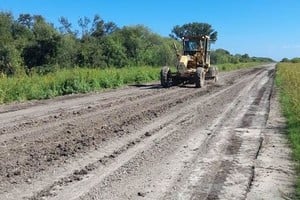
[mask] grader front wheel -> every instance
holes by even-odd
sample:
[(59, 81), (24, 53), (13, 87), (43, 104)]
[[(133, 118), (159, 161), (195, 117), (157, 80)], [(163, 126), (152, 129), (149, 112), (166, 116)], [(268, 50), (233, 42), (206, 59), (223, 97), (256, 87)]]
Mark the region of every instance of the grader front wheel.
[(204, 86), (205, 77), (205, 73), (203, 68), (199, 67), (196, 69), (195, 78), (195, 84), (196, 88), (200, 88)]
[(160, 77), (161, 81), (161, 86), (165, 88), (170, 87), (171, 85), (171, 73), (168, 67), (167, 68), (166, 66), (162, 68), (161, 71)]

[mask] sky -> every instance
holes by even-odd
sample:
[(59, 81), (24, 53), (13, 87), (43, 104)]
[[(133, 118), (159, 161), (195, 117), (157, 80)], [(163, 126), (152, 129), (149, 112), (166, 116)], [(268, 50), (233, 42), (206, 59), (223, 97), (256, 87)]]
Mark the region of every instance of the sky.
[(94, 15), (98, 14), (105, 22), (112, 21), (120, 27), (141, 24), (149, 28), (154, 32), (167, 37), (175, 25), (181, 25), (192, 22), (200, 22), (211, 24), (213, 28), (218, 32), (218, 40), (212, 46), (213, 49), (222, 48), (227, 50), (232, 54), (248, 54), (251, 56), (274, 58), (272, 59), (279, 61), (283, 58), (289, 58), (300, 57), (300, 0), (195, 0), (182, 1), (176, 0), (149, 0), (145, 1), (131, 0), (23, 0), (0, 0), (0, 11), (11, 12), (16, 18), (21, 14), (29, 13), (42, 15), (48, 21), (59, 27), (58, 19), (62, 16), (67, 18), (72, 24), (74, 28), (79, 30), (77, 23), (78, 19), (85, 16), (93, 19)]

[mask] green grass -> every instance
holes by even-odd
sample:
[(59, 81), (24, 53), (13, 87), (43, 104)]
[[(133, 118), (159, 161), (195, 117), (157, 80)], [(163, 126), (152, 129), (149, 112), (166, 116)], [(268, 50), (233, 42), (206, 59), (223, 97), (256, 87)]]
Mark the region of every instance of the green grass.
[(284, 115), (287, 120), (287, 133), (292, 147), (293, 153), (293, 157), (296, 162), (297, 179), (296, 192), (297, 197), (300, 198), (300, 63), (281, 63), (277, 65), (276, 83), (280, 90), (280, 99)]
[(228, 71), (240, 69), (244, 68), (248, 68), (257, 66), (261, 64), (265, 64), (264, 63), (256, 62), (249, 62), (245, 63), (235, 63), (237, 64), (229, 63), (221, 64), (217, 64), (217, 66), (220, 72), (221, 71)]
[(129, 67), (118, 69), (114, 68), (104, 69), (89, 69), (85, 68), (63, 69), (56, 72), (41, 76), (42, 75), (34, 74), (30, 76), (14, 77), (8, 77), (4, 76), (0, 78), (0, 103), (6, 103), (14, 101), (23, 101), (35, 99), (45, 99), (58, 96), (75, 93), (83, 93), (108, 88), (116, 88), (123, 85), (137, 83), (137, 84), (151, 81), (159, 79), (159, 74), (160, 68), (148, 67)]
[[(109, 88), (116, 88), (128, 84), (136, 84), (159, 80), (160, 72), (160, 67), (131, 67), (119, 68), (95, 69), (83, 68), (61, 69), (55, 72), (49, 73), (45, 75), (33, 74), (29, 76), (25, 75), (21, 76), (9, 77), (4, 76), (0, 77), (0, 104), (16, 101), (23, 101), (37, 99), (46, 99), (67, 94), (80, 93), (84, 93)], [(255, 66), (261, 63), (254, 62), (252, 63), (226, 64), (218, 65), (220, 71), (226, 71)], [(174, 66), (171, 71), (176, 71)]]

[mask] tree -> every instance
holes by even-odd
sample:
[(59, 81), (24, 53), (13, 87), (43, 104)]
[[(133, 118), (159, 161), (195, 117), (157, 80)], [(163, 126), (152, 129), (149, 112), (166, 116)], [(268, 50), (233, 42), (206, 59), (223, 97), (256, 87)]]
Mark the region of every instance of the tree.
[(119, 30), (118, 26), (113, 22), (106, 22), (104, 25), (104, 31), (106, 35), (109, 35), (113, 33), (118, 30)]
[(20, 58), (19, 51), (12, 45), (1, 45), (0, 43), (0, 73), (6, 74), (9, 75), (14, 75), (21, 71), (21, 67), (22, 63), (21, 56)]
[(18, 23), (28, 28), (29, 29), (31, 29), (33, 25), (33, 17), (29, 14), (20, 14), (17, 21)]
[(241, 62), (249, 62), (250, 60), (250, 56), (247, 54), (245, 54), (241, 56)]
[(56, 62), (57, 63), (62, 67), (71, 67), (77, 65), (76, 61), (78, 50), (80, 46), (79, 40), (73, 35), (69, 34), (68, 34), (61, 37), (61, 41), (59, 42), (59, 46), (57, 51)]
[(117, 67), (124, 67), (127, 63), (126, 53), (126, 49), (122, 45), (115, 37), (111, 36), (107, 36), (102, 40), (102, 44), (101, 45), (103, 49), (103, 58), (108, 67), (112, 67), (110, 66)]
[(59, 21), (61, 25), (61, 27), (59, 27), (60, 32), (64, 34), (74, 34), (71, 28), (72, 28), (72, 24), (68, 21), (68, 19), (64, 17), (60, 17), (59, 20)]
[(194, 23), (188, 23), (181, 26), (179, 25), (174, 26), (170, 35), (170, 37), (174, 38), (175, 39), (180, 39), (185, 36), (189, 36), (206, 35), (210, 36), (211, 41), (214, 42), (217, 40), (217, 31), (214, 30), (210, 24), (204, 23), (192, 22)]
[[(210, 59), (212, 64), (214, 64), (229, 63), (232, 59), (232, 55), (231, 57), (230, 52), (224, 49), (216, 49), (216, 50), (211, 52), (211, 56)], [(236, 62), (235, 60), (234, 62)]]
[(91, 36), (95, 37), (100, 38), (104, 36), (110, 35), (111, 34), (117, 30), (119, 30), (118, 29), (117, 25), (113, 22), (105, 22), (99, 15), (95, 15), (92, 26), (90, 33), (91, 31)]
[(300, 58), (298, 57), (294, 57), (296, 58), (292, 58), (291, 61), (293, 63), (300, 63)]
[(135, 65), (142, 64), (143, 58), (143, 57), (147, 51), (151, 49), (153, 46), (161, 44), (160, 43), (158, 39), (160, 37), (153, 33), (146, 27), (142, 25), (137, 25), (135, 26), (126, 26), (116, 32), (118, 38), (119, 38), (126, 50), (126, 54), (128, 59), (134, 62)]
[(98, 15), (95, 15), (93, 21), (92, 27), (91, 30), (91, 34), (93, 37), (97, 37), (98, 38), (103, 37), (105, 33), (104, 29), (104, 25), (105, 23), (103, 19)]
[(289, 62), (291, 61), (287, 58), (283, 58), (280, 62)]
[(174, 48), (174, 41), (179, 48), (180, 46), (180, 42), (170, 38), (165, 38), (159, 37), (157, 38), (159, 42), (159, 43), (154, 45), (147, 51), (143, 54), (143, 61), (146, 65), (155, 66), (172, 66), (176, 65), (177, 61), (177, 56), (176, 52)]
[(11, 33), (13, 37), (14, 40), (21, 40), (25, 41), (32, 40), (34, 36), (33, 35), (32, 31), (25, 26), (16, 22), (14, 22), (11, 27)]
[(101, 40), (98, 38), (88, 36), (90, 37), (86, 37), (80, 41), (80, 45), (78, 46), (78, 50), (77, 55), (76, 62), (79, 66), (86, 67), (104, 67), (107, 65), (106, 64), (103, 57), (103, 50), (101, 44)]
[(230, 52), (224, 49), (223, 49), (219, 48), (221, 49), (216, 49), (215, 51), (217, 54), (230, 55)]
[(88, 17), (83, 17), (85, 18), (81, 18), (78, 20), (78, 24), (81, 28), (82, 32), (82, 37), (84, 37), (89, 34), (88, 27), (91, 21), (90, 20)]
[[(94, 67), (121, 67), (129, 65), (147, 65), (152, 66), (173, 65), (177, 59), (176, 54), (172, 46), (174, 42), (179, 44), (180, 42), (175, 40), (186, 34), (194, 35), (203, 34), (207, 34), (211, 36), (212, 40), (216, 41), (217, 32), (212, 29), (210, 25), (202, 23), (192, 23), (181, 26), (175, 26), (172, 33), (173, 38), (166, 38), (154, 33), (148, 28), (142, 25), (127, 26), (120, 28), (112, 21), (105, 22), (99, 15), (95, 15), (94, 18), (83, 17), (78, 20), (78, 22), (81, 33), (72, 29), (72, 24), (64, 17), (59, 17), (60, 26), (57, 30), (53, 24), (46, 21), (41, 15), (21, 14), (15, 20), (13, 14), (0, 11), (0, 73), (11, 75), (20, 74), (29, 69), (43, 73), (51, 71), (57, 67), (54, 66), (69, 67), (75, 66)], [(223, 62), (230, 57), (229, 53), (225, 50), (219, 53), (224, 57)]]
[(17, 49), (13, 35), (14, 29), (14, 22), (13, 15), (10, 13), (0, 12), (0, 73), (8, 74), (9, 75), (13, 75), (20, 71), (22, 63), (22, 60), (20, 56), (20, 51)]
[(13, 43), (13, 39), (11, 31), (11, 28), (13, 24), (13, 17), (11, 13), (0, 12), (0, 44), (9, 44)]
[(25, 47), (22, 54), (26, 65), (29, 69), (30, 68), (37, 66), (41, 66), (55, 63), (59, 45), (61, 38), (61, 37), (58, 32), (54, 29), (54, 27), (46, 22), (43, 17), (39, 16), (34, 16), (34, 22), (32, 30), (34, 35), (34, 40)]

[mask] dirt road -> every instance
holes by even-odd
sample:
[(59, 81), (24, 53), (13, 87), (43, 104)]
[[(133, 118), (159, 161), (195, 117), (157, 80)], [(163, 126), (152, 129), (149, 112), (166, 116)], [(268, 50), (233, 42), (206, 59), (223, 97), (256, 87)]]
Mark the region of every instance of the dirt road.
[(273, 86), (275, 65), (271, 64), (266, 66), (226, 73), (221, 73), (218, 84), (208, 82), (205, 88), (197, 89), (192, 86), (176, 87), (165, 89), (156, 84), (150, 85), (133, 86), (101, 93), (68, 96), (50, 100), (0, 106), (0, 199), (58, 199), (177, 199), (278, 199), (290, 196), (292, 192), (293, 176), (292, 164), (289, 159), (289, 151), (282, 133), (284, 122), (280, 116)]

